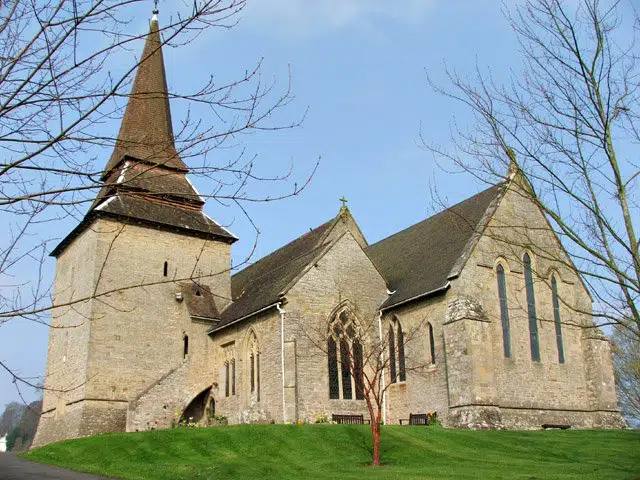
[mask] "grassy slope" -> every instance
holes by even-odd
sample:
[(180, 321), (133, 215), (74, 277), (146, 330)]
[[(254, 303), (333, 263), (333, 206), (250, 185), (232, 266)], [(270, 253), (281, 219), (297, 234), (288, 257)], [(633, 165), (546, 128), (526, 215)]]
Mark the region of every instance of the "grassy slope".
[(179, 429), (128, 434), (112, 434), (64, 442), (31, 451), (25, 458), (79, 470), (126, 479), (280, 478), (354, 479), (365, 478), (496, 479), (640, 479), (640, 431), (552, 431), (530, 432), (449, 430), (432, 428), (387, 426), (382, 431), (382, 461), (386, 465), (378, 469), (370, 468), (370, 433), (367, 426), (310, 425), (300, 426), (275, 425), (243, 425), (203, 429)]

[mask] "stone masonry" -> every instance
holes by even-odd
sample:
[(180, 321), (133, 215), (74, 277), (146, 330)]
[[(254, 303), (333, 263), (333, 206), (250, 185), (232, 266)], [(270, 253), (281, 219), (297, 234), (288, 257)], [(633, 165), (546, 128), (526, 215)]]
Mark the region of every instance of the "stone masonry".
[[(173, 142), (168, 99), (153, 95), (153, 109), (144, 106), (144, 88), (167, 89), (157, 23), (154, 18), (133, 90), (137, 100), (128, 104), (117, 145), (102, 178), (105, 183), (84, 220), (53, 250), (57, 260), (53, 317), (50, 331), (43, 412), (33, 446), (71, 438), (115, 431), (135, 431), (171, 427), (187, 415), (204, 424), (213, 415), (223, 415), (229, 423), (309, 422), (336, 414), (360, 414), (369, 417), (366, 401), (358, 397), (358, 380), (336, 361), (362, 345), (363, 358), (382, 342), (382, 356), (400, 375), (393, 379), (390, 365), (384, 370), (384, 422), (394, 424), (414, 413), (436, 412), (443, 425), (457, 428), (534, 429), (550, 424), (584, 428), (624, 428), (617, 404), (609, 342), (591, 320), (591, 297), (544, 216), (523, 193), (526, 186), (515, 172), (506, 181), (370, 246), (346, 206), (335, 217), (237, 273), (231, 273), (231, 245), (238, 239), (203, 213), (204, 201), (187, 178), (188, 168), (177, 155)], [(504, 271), (506, 303), (499, 298), (498, 270)], [(154, 145), (145, 147), (145, 125), (152, 125)], [(534, 360), (532, 340), (535, 326), (541, 358)], [(532, 281), (526, 287), (525, 253), (530, 260)], [(554, 308), (552, 282), (556, 284), (558, 307)], [(371, 376), (371, 363), (364, 362), (363, 372)], [(508, 313), (508, 332), (504, 326), (504, 311)], [(342, 331), (332, 349), (330, 339)]]

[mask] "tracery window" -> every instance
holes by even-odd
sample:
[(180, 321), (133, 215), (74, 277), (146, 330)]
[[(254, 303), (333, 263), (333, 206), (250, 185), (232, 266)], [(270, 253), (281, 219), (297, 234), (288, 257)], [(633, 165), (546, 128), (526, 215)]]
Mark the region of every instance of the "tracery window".
[(398, 319), (394, 317), (390, 324), (388, 340), (389, 344), (390, 368), (391, 383), (402, 382), (406, 381), (404, 337), (402, 327)]
[(236, 394), (236, 374), (235, 351), (235, 346), (234, 341), (228, 344), (223, 346), (224, 381), (225, 397)]
[(330, 399), (353, 399), (355, 391), (355, 399), (364, 399), (363, 364), (363, 348), (359, 339), (358, 330), (353, 316), (344, 308), (330, 321), (327, 343), (327, 350), (329, 381), (329, 393)]
[(540, 362), (540, 355), (539, 338), (535, 302), (535, 297), (531, 259), (528, 253), (525, 253), (523, 257), (524, 272), (526, 291), (527, 304), (529, 324), (531, 355), (531, 359), (536, 362)]
[(558, 355), (558, 360), (561, 364), (565, 363), (564, 349), (563, 345), (562, 330), (559, 301), (558, 294), (558, 289), (557, 285), (556, 276), (552, 275), (551, 279), (552, 293), (552, 297), (554, 316), (556, 339)]
[(501, 322), (503, 337), (503, 351), (506, 358), (511, 358), (511, 348), (510, 327), (508, 305), (505, 273), (504, 268), (501, 264), (498, 264), (496, 268), (500, 309)]
[(435, 366), (436, 360), (435, 349), (435, 345), (434, 330), (432, 325), (429, 321), (427, 324), (428, 330), (429, 343), (430, 355), (430, 363)]
[(255, 332), (251, 331), (248, 344), (249, 381), (250, 391), (251, 396), (255, 397), (256, 401), (260, 401), (260, 351), (258, 341)]

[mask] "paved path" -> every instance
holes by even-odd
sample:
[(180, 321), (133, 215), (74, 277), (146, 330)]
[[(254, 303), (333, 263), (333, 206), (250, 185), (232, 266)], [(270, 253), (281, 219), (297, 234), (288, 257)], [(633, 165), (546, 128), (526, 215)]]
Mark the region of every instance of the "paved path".
[(0, 453), (0, 480), (41, 480), (98, 480), (102, 478), (86, 474), (66, 470), (21, 459), (10, 453)]

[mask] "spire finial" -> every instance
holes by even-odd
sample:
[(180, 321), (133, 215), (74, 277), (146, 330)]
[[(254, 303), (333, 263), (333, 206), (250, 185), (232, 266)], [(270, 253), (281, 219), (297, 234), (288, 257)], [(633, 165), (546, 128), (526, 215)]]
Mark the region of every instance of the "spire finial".
[(154, 8), (152, 12), (153, 14), (152, 21), (157, 21), (158, 19), (157, 15), (158, 15), (159, 12), (158, 7), (158, 0), (154, 0)]
[(346, 208), (346, 204), (348, 201), (344, 196), (338, 200), (343, 203), (341, 208)]

